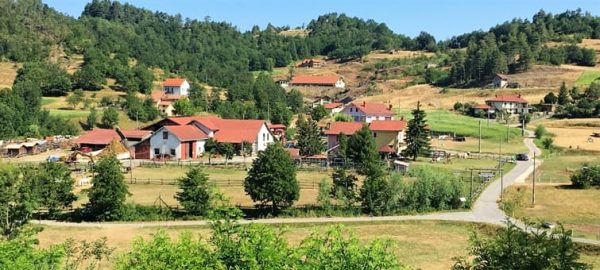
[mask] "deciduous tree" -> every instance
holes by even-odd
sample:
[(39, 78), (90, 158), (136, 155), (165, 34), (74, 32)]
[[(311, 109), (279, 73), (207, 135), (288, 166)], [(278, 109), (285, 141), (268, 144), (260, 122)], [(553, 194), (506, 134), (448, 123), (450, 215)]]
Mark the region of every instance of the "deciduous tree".
[(89, 209), (90, 217), (95, 220), (118, 220), (121, 216), (121, 212), (124, 206), (126, 198), (130, 194), (127, 186), (124, 181), (124, 177), (121, 171), (121, 162), (114, 156), (109, 156), (101, 159), (95, 164), (92, 185), (88, 192), (89, 202), (86, 207)]

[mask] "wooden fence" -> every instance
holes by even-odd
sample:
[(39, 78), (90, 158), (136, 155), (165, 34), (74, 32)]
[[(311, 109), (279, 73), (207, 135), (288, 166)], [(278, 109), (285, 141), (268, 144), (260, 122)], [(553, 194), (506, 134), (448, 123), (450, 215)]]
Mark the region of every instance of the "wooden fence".
[[(158, 179), (146, 178), (137, 178), (126, 178), (126, 182), (133, 185), (137, 184), (140, 185), (177, 185), (177, 179), (166, 179), (162, 178)], [(214, 184), (218, 187), (223, 187), (244, 188), (244, 180), (238, 179), (227, 179), (225, 180), (210, 180), (210, 182)], [(310, 181), (299, 181), (299, 185), (300, 189), (317, 189), (318, 187), (319, 181), (315, 180)]]

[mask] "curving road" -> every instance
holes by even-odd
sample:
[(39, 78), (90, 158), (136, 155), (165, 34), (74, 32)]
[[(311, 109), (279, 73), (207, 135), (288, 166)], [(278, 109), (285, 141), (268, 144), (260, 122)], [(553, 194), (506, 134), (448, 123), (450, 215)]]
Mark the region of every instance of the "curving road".
[[(504, 174), (503, 181), (498, 179), (490, 183), (482, 192), (470, 211), (423, 214), (419, 215), (392, 216), (370, 217), (320, 217), (298, 218), (276, 218), (249, 220), (239, 220), (240, 224), (258, 223), (263, 224), (299, 224), (322, 223), (343, 223), (366, 222), (389, 221), (428, 220), (438, 220), (472, 222), (486, 223), (498, 225), (505, 225), (506, 221), (509, 219), (523, 229), (531, 230), (518, 220), (511, 219), (499, 208), (498, 201), (500, 197), (502, 186), (507, 187), (518, 181), (523, 181), (533, 172), (533, 160), (528, 161), (518, 161), (515, 167), (511, 170)], [(113, 223), (109, 222), (87, 222), (77, 223), (42, 220), (34, 223), (49, 226), (73, 227), (116, 228), (128, 227), (132, 228), (153, 227), (196, 226), (208, 225), (208, 221), (201, 220), (189, 221), (176, 221), (126, 222)], [(533, 156), (534, 153), (539, 156), (542, 151), (533, 143), (532, 136), (530, 131), (528, 137), (523, 140), (529, 151), (529, 156)], [(600, 245), (600, 241), (596, 240), (581, 238), (573, 238), (574, 241), (590, 244)]]

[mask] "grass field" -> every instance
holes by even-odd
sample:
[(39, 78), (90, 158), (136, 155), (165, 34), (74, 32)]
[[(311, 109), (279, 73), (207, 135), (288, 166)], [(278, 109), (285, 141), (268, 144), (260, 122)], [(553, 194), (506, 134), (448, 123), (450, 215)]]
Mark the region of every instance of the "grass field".
[[(503, 123), (499, 123), (493, 120), (488, 124), (486, 119), (481, 119), (468, 116), (462, 115), (444, 110), (426, 110), (427, 118), (427, 123), (433, 131), (459, 135), (471, 137), (479, 137), (479, 124), (481, 120), (481, 137), (485, 139), (494, 139), (492, 140), (506, 139), (507, 133), (507, 126)], [(521, 143), (522, 139), (519, 128), (508, 128), (508, 134), (511, 139), (520, 141)], [(403, 117), (410, 120), (412, 117), (410, 110), (398, 110), (398, 118)]]
[(84, 119), (89, 113), (89, 111), (73, 110), (52, 109), (48, 109), (51, 115), (60, 116), (69, 119)]
[[(419, 269), (448, 269), (453, 265), (452, 257), (467, 255), (468, 237), (474, 231), (485, 230), (486, 226), (465, 223), (426, 221), (413, 221), (415, 222), (363, 223), (345, 225), (345, 230), (355, 234), (360, 240), (365, 241), (382, 238), (392, 240), (395, 244), (393, 250), (401, 262)], [(85, 240), (96, 239), (104, 236), (108, 238), (108, 244), (117, 248), (116, 253), (122, 253), (130, 248), (133, 240), (139, 237), (147, 238), (159, 229), (153, 228), (112, 228), (108, 229), (86, 228), (74, 228), (46, 227), (38, 236), (42, 247), (63, 242), (68, 237), (78, 240)], [(311, 233), (315, 231), (323, 231), (331, 225), (303, 225), (282, 227), (274, 225), (285, 230), (284, 235), (291, 245), (296, 245)], [(170, 235), (175, 237), (184, 231), (190, 231), (203, 237), (208, 237), (210, 232), (207, 227), (174, 227), (170, 228), (162, 228)]]
[(0, 89), (13, 87), (12, 86), (17, 73), (17, 69), (22, 65), (11, 62), (0, 62)]
[(582, 237), (600, 240), (600, 205), (600, 189), (591, 189), (585, 190), (573, 189), (565, 185), (546, 185), (542, 184), (536, 186), (536, 203), (535, 207), (531, 208), (531, 197), (532, 195), (531, 182), (528, 182), (526, 186), (514, 186), (507, 189), (506, 198), (519, 202), (511, 215), (520, 219), (527, 219), (531, 221), (543, 221), (558, 222), (562, 224), (567, 228), (573, 230), (575, 237)]
[(59, 97), (42, 97), (42, 103), (41, 103), (43, 107), (46, 107), (57, 102), (62, 99)]
[(595, 71), (589, 70), (589, 71), (582, 72), (584, 73), (576, 80), (575, 85), (580, 86), (589, 85), (593, 82), (600, 78), (600, 71)]
[(536, 173), (537, 181), (545, 183), (570, 183), (570, 175), (581, 167), (585, 163), (600, 164), (600, 155), (594, 153), (582, 151), (558, 151), (548, 155), (540, 166)]

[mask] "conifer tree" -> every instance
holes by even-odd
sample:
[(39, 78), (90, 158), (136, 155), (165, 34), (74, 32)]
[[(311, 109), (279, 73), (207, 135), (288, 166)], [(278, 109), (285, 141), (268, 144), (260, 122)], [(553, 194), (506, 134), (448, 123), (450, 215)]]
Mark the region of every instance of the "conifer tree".
[(311, 119), (305, 120), (304, 117), (300, 116), (298, 122), (298, 144), (300, 155), (305, 156), (310, 156), (321, 153), (323, 150), (323, 144), (320, 137), (320, 133), (316, 121)]
[(413, 119), (409, 120), (407, 133), (406, 136), (407, 148), (403, 151), (403, 155), (410, 158), (414, 160), (421, 154), (427, 154), (430, 150), (430, 145), (427, 132), (425, 128), (426, 126), (426, 113), (420, 109), (420, 102), (418, 102), (416, 109), (412, 111)]

